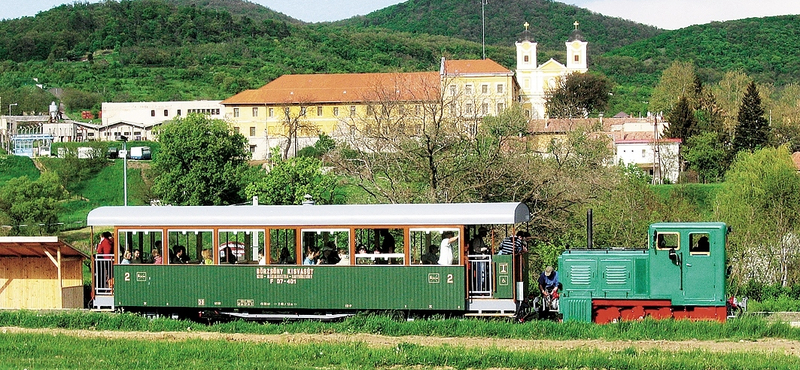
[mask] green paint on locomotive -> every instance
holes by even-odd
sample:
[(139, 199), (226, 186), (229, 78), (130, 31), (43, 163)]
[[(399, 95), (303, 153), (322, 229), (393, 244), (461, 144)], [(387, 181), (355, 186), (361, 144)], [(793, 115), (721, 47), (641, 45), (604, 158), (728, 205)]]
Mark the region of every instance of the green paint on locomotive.
[(119, 307), (142, 310), (176, 308), (205, 309), (280, 310), (327, 310), (336, 311), (359, 310), (404, 310), (465, 311), (466, 286), (463, 267), (430, 265), (414, 266), (307, 266), (285, 265), (131, 265), (115, 265), (115, 304)]
[(562, 285), (560, 307), (565, 321), (592, 322), (592, 300), (669, 300), (672, 306), (716, 307), (725, 306), (726, 294), (725, 278), (726, 264), (725, 250), (727, 230), (725, 223), (654, 223), (649, 228), (647, 249), (574, 249), (565, 251), (559, 258), (559, 280)]

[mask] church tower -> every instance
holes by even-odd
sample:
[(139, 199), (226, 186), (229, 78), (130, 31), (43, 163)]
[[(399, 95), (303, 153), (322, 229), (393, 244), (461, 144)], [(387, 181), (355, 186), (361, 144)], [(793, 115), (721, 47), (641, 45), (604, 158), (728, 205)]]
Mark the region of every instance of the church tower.
[(575, 72), (585, 72), (588, 70), (587, 63), (587, 48), (588, 42), (584, 41), (583, 37), (578, 28), (579, 24), (576, 20), (574, 23), (575, 28), (570, 37), (566, 43), (567, 59), (567, 66), (568, 73)]
[(517, 55), (516, 58), (516, 70), (515, 75), (520, 88), (520, 97), (526, 111), (537, 113), (537, 112), (531, 105), (531, 101), (536, 91), (541, 90), (541, 72), (537, 60), (537, 44), (534, 40), (529, 28), (530, 24), (526, 22), (524, 24), (525, 29), (520, 36), (519, 41), (515, 43)]

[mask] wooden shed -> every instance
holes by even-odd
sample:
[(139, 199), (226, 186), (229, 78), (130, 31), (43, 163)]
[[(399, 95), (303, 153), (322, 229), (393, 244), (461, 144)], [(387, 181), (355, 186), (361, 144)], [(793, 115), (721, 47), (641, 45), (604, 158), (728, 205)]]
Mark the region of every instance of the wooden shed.
[(43, 309), (84, 308), (83, 273), (83, 261), (90, 257), (54, 236), (52, 237), (0, 237), (0, 309)]

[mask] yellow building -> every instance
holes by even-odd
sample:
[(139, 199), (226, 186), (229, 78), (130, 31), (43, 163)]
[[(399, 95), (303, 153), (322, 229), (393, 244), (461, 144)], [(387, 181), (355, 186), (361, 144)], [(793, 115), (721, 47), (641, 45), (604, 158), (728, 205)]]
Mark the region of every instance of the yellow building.
[(478, 119), (487, 115), (495, 115), (517, 100), (519, 88), (513, 76), (513, 72), (491, 60), (447, 60), (443, 58), (438, 72), (283, 75), (258, 89), (244, 91), (223, 101), (225, 119), (230, 122), (234, 130), (248, 137), (253, 159), (266, 159), (272, 146), (294, 149), (313, 144), (319, 133), (336, 136), (339, 129), (364, 122), (371, 116), (378, 116), (390, 106), (408, 115), (420, 115), (425, 106), (444, 104), (446, 115), (466, 119)]

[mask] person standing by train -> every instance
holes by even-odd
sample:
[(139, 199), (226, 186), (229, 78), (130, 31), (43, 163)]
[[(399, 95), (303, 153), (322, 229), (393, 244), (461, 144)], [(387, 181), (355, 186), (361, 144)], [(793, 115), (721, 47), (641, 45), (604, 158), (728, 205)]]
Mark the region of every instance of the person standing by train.
[(114, 254), (113, 249), (114, 243), (113, 236), (110, 232), (106, 231), (101, 234), (101, 239), (97, 247), (96, 253), (102, 256), (97, 258), (101, 259), (111, 259), (110, 255)]
[(451, 244), (458, 240), (458, 236), (455, 236), (453, 231), (444, 231), (442, 234), (442, 238), (440, 246), (440, 254), (438, 262), (439, 265), (453, 265), (453, 252)]
[(556, 294), (559, 285), (558, 278), (558, 274), (552, 266), (547, 266), (544, 272), (542, 272), (538, 280), (538, 284), (541, 295), (541, 305), (540, 310), (542, 311), (549, 310), (553, 299), (557, 297)]

